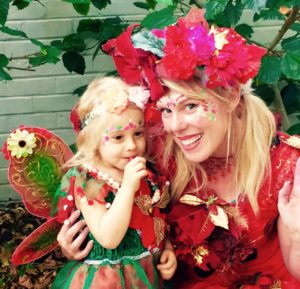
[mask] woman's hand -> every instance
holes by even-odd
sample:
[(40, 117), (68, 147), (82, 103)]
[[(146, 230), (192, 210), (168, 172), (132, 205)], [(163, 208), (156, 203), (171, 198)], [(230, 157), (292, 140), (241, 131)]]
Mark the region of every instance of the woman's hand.
[(80, 211), (76, 209), (71, 215), (62, 227), (57, 237), (58, 244), (61, 248), (63, 255), (67, 258), (71, 260), (80, 260), (84, 258), (88, 255), (91, 250), (93, 246), (93, 241), (91, 240), (88, 242), (84, 249), (79, 248), (85, 240), (89, 231), (84, 220), (77, 221), (80, 215)]
[(164, 280), (168, 280), (173, 277), (177, 267), (177, 262), (175, 254), (172, 246), (170, 242), (168, 241), (166, 241), (167, 244), (164, 249), (160, 258), (160, 264), (157, 265), (157, 269), (159, 270), (161, 275)]
[(291, 186), (289, 182), (285, 182), (282, 188), (279, 192), (278, 201), (278, 207), (281, 219), (283, 223), (288, 229), (291, 235), (290, 236), (291, 238), (295, 237), (300, 240), (300, 221), (299, 223), (300, 215), (300, 158), (298, 158), (296, 165), (294, 179), (293, 188), (290, 194), (290, 186)]

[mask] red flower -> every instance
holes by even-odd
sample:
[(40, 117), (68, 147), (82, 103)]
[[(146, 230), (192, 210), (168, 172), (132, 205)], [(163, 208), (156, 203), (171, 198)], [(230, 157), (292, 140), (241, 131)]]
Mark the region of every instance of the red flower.
[(194, 27), (200, 24), (208, 30), (209, 28), (209, 27), (208, 23), (204, 17), (204, 11), (205, 10), (194, 7), (192, 7), (189, 11), (189, 13), (183, 18), (179, 18), (182, 19), (185, 23), (186, 27), (191, 28), (189, 27)]
[(73, 107), (70, 114), (70, 120), (72, 124), (73, 128), (73, 130), (76, 132), (74, 133), (79, 133), (79, 132), (81, 128), (81, 121), (77, 111), (77, 107), (78, 107), (77, 105)]
[(157, 71), (159, 75), (175, 79), (186, 80), (190, 79), (195, 73), (195, 69), (197, 64), (197, 56), (193, 50), (190, 43), (188, 38), (189, 36), (187, 28), (185, 27), (183, 23), (178, 23), (178, 26), (171, 26), (167, 27), (165, 34), (166, 38), (166, 44), (163, 50), (165, 54), (158, 66)]
[(115, 39), (112, 39), (102, 46), (103, 50), (113, 57), (115, 65), (120, 75), (125, 82), (129, 84), (137, 84), (142, 85), (150, 89), (151, 97), (152, 100), (156, 100), (164, 94), (164, 90), (158, 79), (154, 69), (157, 59), (155, 55), (142, 50), (143, 49), (136, 49), (133, 45), (131, 39), (132, 30), (133, 30), (135, 26), (129, 26), (127, 30), (120, 35)]
[(255, 45), (247, 45), (245, 39), (243, 38), (231, 28), (230, 29), (224, 28), (216, 29), (217, 33), (227, 33), (226, 38), (227, 42), (221, 49), (216, 51), (215, 55), (210, 59), (210, 64), (205, 67), (205, 72), (208, 77), (207, 86), (211, 88), (222, 86), (226, 88), (229, 86), (234, 86), (239, 83), (245, 83), (256, 75), (260, 66), (260, 59), (265, 53), (265, 49), (258, 47)]

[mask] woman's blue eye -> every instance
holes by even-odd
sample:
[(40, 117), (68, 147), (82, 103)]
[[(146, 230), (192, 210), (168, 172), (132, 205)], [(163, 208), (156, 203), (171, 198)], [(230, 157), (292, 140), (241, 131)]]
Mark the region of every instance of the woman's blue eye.
[(189, 110), (191, 110), (198, 106), (198, 104), (192, 103), (188, 104), (187, 103), (186, 108)]
[(167, 116), (167, 115), (171, 114), (172, 111), (170, 109), (166, 108), (164, 108), (160, 109), (160, 110), (163, 116)]

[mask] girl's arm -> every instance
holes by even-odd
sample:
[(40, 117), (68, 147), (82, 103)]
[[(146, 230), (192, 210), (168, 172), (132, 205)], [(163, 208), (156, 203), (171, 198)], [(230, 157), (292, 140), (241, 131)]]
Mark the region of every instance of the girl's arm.
[[(76, 204), (81, 211), (88, 227), (90, 231), (98, 242), (104, 247), (110, 249), (116, 248), (122, 240), (128, 228), (131, 216), (131, 214), (135, 193), (139, 187), (141, 178), (147, 175), (145, 158), (137, 157), (127, 164), (124, 171), (123, 181), (110, 208), (108, 209), (103, 205), (95, 201), (93, 204), (89, 204), (87, 198), (80, 198), (76, 195)], [(87, 190), (94, 190), (97, 188), (95, 181), (88, 182)]]
[(296, 278), (300, 280), (300, 220), (300, 157), (297, 161), (296, 165), (294, 181), (292, 192), (290, 189), (290, 185), (287, 181), (282, 188), (279, 193), (278, 209), (280, 214), (278, 222), (278, 231), (280, 244), (283, 258), (285, 262), (287, 268), (292, 275)]

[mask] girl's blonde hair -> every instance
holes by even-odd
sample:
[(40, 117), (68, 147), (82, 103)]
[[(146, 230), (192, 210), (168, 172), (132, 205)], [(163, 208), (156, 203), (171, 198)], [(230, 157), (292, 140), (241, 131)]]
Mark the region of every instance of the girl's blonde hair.
[[(80, 118), (82, 124), (85, 124), (78, 134), (76, 140), (77, 152), (74, 157), (65, 164), (66, 167), (81, 166), (79, 165), (88, 164), (93, 167), (95, 167), (97, 161), (101, 160), (101, 157), (99, 153), (99, 143), (101, 142), (103, 133), (107, 126), (110, 120), (109, 113), (114, 111), (118, 111), (120, 112), (126, 108), (139, 108), (131, 102), (128, 105), (129, 88), (131, 87), (119, 78), (113, 77), (104, 77), (102, 78), (97, 78), (91, 82), (77, 104), (76, 111)], [(92, 113), (96, 113), (96, 117), (89, 120), (87, 125), (87, 119)]]
[[(265, 178), (270, 172), (270, 155), (269, 150), (276, 130), (275, 121), (272, 113), (261, 99), (254, 95), (248, 86), (241, 86), (241, 92), (239, 104), (236, 109), (232, 111), (228, 120), (227, 143), (228, 157), (230, 149), (229, 146), (233, 144), (235, 149), (235, 159), (234, 182), (235, 187), (240, 194), (247, 196), (254, 211), (258, 214), (258, 209), (257, 196), (262, 183)], [(172, 196), (174, 200), (178, 199), (188, 186), (191, 180), (195, 180), (196, 188), (192, 191), (196, 191), (205, 187), (207, 183), (207, 176), (200, 164), (193, 163), (187, 160), (181, 150), (174, 141), (171, 135), (168, 135), (164, 152), (163, 163), (166, 167), (172, 155), (175, 158), (176, 170), (172, 183)], [(212, 90), (202, 87), (198, 81), (186, 81), (175, 82), (163, 79), (163, 82), (169, 89), (191, 98), (202, 98), (206, 94), (219, 99), (225, 106), (230, 104), (230, 100), (225, 96), (233, 92), (229, 90), (219, 89)], [(234, 115), (238, 111), (242, 124), (242, 128), (236, 125)], [(196, 176), (199, 171), (201, 175), (200, 181)]]

